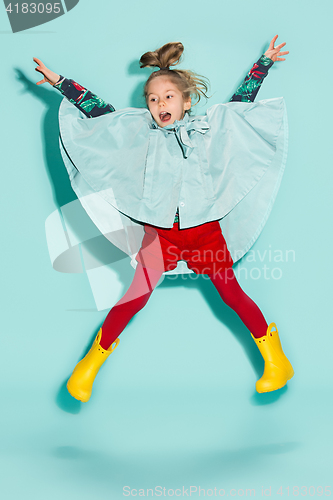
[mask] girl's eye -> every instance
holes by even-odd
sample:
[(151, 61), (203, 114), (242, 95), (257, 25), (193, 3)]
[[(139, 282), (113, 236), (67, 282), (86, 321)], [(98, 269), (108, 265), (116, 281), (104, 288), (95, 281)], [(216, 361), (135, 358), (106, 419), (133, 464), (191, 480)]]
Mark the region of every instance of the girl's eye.
[(151, 98), (150, 101), (152, 102), (156, 101), (156, 98)]
[(167, 98), (172, 98), (174, 96), (170, 95), (167, 95)]

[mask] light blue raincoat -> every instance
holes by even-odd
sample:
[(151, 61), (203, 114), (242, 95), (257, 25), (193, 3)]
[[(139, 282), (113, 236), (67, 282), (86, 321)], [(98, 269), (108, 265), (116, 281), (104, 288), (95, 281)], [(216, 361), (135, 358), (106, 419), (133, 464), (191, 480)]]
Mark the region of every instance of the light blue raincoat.
[(277, 194), (286, 161), (288, 137), (286, 108), (283, 98), (266, 99), (252, 103), (236, 102), (214, 105), (202, 116), (185, 115), (184, 119), (163, 128), (158, 126), (147, 109), (129, 108), (93, 118), (88, 118), (64, 98), (59, 109), (61, 151), (74, 191), (93, 222), (110, 241), (133, 258), (140, 248), (144, 222), (167, 229), (172, 227), (176, 211), (179, 207), (179, 224), (181, 229), (195, 226), (218, 219), (234, 262), (240, 259), (250, 248), (258, 237), (268, 217)]

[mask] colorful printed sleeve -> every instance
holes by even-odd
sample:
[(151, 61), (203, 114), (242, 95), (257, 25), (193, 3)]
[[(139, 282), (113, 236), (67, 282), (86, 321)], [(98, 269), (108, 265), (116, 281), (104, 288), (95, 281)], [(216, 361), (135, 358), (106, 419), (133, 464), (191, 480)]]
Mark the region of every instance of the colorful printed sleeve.
[(253, 102), (259, 90), (264, 79), (267, 76), (269, 68), (275, 63), (272, 60), (264, 55), (262, 55), (259, 60), (255, 63), (249, 72), (246, 76), (242, 84), (238, 88), (230, 100), (231, 101)]
[(69, 101), (88, 117), (96, 117), (115, 111), (115, 108), (111, 105), (107, 103), (97, 96), (93, 94), (88, 90), (72, 80), (64, 78), (61, 75), (57, 83), (52, 86), (60, 91)]

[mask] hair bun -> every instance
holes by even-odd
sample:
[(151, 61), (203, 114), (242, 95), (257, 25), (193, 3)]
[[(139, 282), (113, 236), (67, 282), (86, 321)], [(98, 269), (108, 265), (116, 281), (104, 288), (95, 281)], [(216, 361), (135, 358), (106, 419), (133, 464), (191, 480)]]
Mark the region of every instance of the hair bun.
[(172, 42), (164, 45), (158, 49), (152, 52), (147, 52), (141, 56), (140, 61), (140, 66), (141, 68), (149, 66), (150, 67), (158, 67), (161, 69), (169, 69), (170, 66), (178, 64), (182, 55), (184, 48), (183, 44), (179, 42)]

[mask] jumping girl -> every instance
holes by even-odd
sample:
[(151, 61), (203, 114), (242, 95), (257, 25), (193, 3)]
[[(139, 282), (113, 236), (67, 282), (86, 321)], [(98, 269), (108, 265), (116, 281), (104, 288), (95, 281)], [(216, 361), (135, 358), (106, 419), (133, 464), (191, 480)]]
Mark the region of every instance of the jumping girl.
[(266, 221), (278, 190), (286, 159), (286, 114), (282, 97), (253, 103), (263, 80), (275, 61), (284, 61), (283, 43), (275, 47), (276, 35), (266, 51), (254, 65), (229, 103), (212, 106), (203, 117), (190, 115), (193, 100), (198, 100), (207, 93), (207, 80), (192, 72), (169, 68), (178, 64), (183, 51), (182, 43), (169, 43), (154, 52), (147, 52), (140, 59), (141, 67), (157, 67), (143, 87), (147, 108), (129, 108), (119, 111), (77, 83), (51, 71), (38, 58), (33, 59), (38, 65), (35, 69), (45, 76), (37, 85), (48, 82), (65, 96), (60, 108), (60, 136), (62, 153), (74, 190), (93, 221), (100, 227), (96, 205), (89, 204), (86, 194), (94, 193), (104, 207), (136, 226), (144, 227), (144, 235), (136, 260), (136, 268), (133, 280), (127, 292), (109, 312), (89, 352), (76, 366), (66, 386), (72, 396), (84, 402), (89, 401), (94, 380), (101, 366), (118, 344), (120, 334), (134, 315), (145, 306), (163, 273), (174, 270), (179, 260), (185, 260), (189, 268), (197, 274), (207, 274), (225, 303), (235, 311), (249, 330), (265, 361), (263, 376), (256, 382), (256, 390), (261, 393), (280, 389), (293, 375), (293, 369), (282, 349), (275, 323), (268, 324), (258, 306), (247, 296), (238, 283), (232, 267), (252, 246)]

